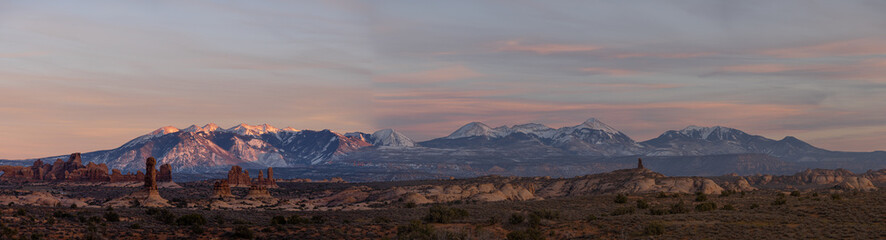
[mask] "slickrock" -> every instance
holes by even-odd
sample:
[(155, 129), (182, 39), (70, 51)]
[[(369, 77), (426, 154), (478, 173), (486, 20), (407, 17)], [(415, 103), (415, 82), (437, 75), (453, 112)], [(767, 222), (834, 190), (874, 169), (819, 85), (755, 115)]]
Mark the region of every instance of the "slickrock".
[(819, 185), (828, 186), (841, 189), (848, 190), (873, 191), (878, 189), (870, 178), (875, 178), (878, 176), (872, 171), (857, 175), (845, 169), (807, 169), (791, 176), (773, 176), (769, 175), (755, 176), (751, 176), (747, 177), (749, 183), (756, 186), (775, 185), (779, 184), (796, 186), (815, 185)]
[(62, 196), (57, 196), (47, 192), (36, 191), (29, 194), (15, 195), (0, 195), (0, 205), (7, 205), (11, 203), (18, 205), (20, 205), (51, 206), (49, 207), (60, 206), (69, 206), (74, 205), (81, 207), (90, 206), (82, 200), (69, 198)]

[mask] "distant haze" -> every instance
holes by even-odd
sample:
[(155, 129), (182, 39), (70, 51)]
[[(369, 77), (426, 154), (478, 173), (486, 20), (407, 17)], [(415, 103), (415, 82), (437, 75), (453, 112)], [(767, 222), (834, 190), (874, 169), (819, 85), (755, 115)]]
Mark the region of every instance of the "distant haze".
[(691, 125), (732, 127), (778, 140), (789, 134), (826, 149), (854, 151), (886, 150), (886, 1), (532, 1), (414, 1), (377, 3), (373, 1), (139, 1), (0, 1), (0, 159), (17, 159), (115, 148), (131, 139), (167, 125), (183, 128), (212, 122), (226, 128), (242, 123), (345, 132), (393, 128), (418, 141), (445, 136), (468, 122), (481, 121), (493, 127), (533, 122), (559, 127), (578, 124), (593, 116), (639, 141), (650, 139), (665, 131)]

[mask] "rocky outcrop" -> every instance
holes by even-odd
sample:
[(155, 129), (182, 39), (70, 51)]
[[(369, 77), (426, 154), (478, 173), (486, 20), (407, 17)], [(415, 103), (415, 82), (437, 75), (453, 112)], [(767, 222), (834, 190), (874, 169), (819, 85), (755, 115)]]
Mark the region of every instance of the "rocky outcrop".
[(885, 183), (886, 183), (886, 169), (881, 169), (876, 171), (872, 170), (869, 170), (863, 174), (861, 175), (866, 178), (867, 178), (874, 183), (880, 184)]
[(227, 180), (219, 180), (214, 183), (213, 187), (213, 191), (212, 198), (233, 198), (234, 196), (231, 191), (229, 184), (228, 184)]
[(105, 203), (106, 206), (117, 207), (171, 207), (168, 201), (160, 196), (158, 189), (157, 178), (157, 170), (155, 169), (156, 161), (153, 157), (146, 158), (146, 171), (144, 175), (144, 183), (142, 189), (126, 196)]
[(131, 173), (123, 174), (117, 169), (112, 169), (112, 174), (108, 177), (110, 178), (110, 182), (114, 183), (119, 182), (132, 182), (141, 180), (145, 177), (143, 172), (139, 170), (136, 174)]
[(267, 187), (258, 185), (254, 185), (249, 187), (247, 194), (245, 198), (248, 199), (273, 199), (273, 198), (270, 194)]
[(260, 171), (258, 177), (252, 181), (252, 185), (257, 185), (264, 186), (268, 188), (276, 188), (279, 186), (276, 184), (276, 180), (273, 177), (273, 169), (269, 167), (267, 170), (268, 171), (268, 175), (269, 176), (265, 177), (262, 171)]
[(766, 175), (748, 176), (747, 180), (751, 185), (758, 186), (778, 186), (783, 185), (819, 187), (823, 186), (846, 190), (874, 191), (878, 189), (870, 178), (877, 178), (878, 176), (872, 170), (864, 174), (857, 175), (845, 169), (807, 169), (790, 176), (778, 176)]
[(139, 180), (139, 174), (122, 174), (119, 170), (113, 169), (109, 175), (108, 171), (108, 167), (105, 163), (97, 164), (90, 162), (84, 166), (82, 163), (80, 153), (74, 153), (69, 156), (68, 162), (58, 159), (52, 164), (46, 164), (39, 160), (35, 161), (30, 167), (12, 166), (0, 166), (0, 171), (4, 172), (0, 179), (13, 182), (32, 182), (55, 181), (82, 182), (112, 182), (135, 181)]
[(724, 189), (710, 179), (698, 177), (667, 177), (661, 174), (645, 169), (636, 168), (636, 169), (617, 170), (612, 172), (585, 176), (568, 179), (560, 180), (542, 187), (539, 191), (538, 195), (545, 198), (566, 196), (600, 194), (669, 192), (674, 193), (690, 193), (701, 192), (707, 194), (720, 194)]
[(231, 166), (231, 170), (229, 171), (227, 181), (230, 187), (247, 187), (251, 186), (251, 178), (249, 177), (248, 170), (244, 170), (239, 166)]
[(168, 163), (160, 166), (157, 178), (158, 183), (159, 182), (170, 182), (172, 181), (171, 172), (171, 167)]

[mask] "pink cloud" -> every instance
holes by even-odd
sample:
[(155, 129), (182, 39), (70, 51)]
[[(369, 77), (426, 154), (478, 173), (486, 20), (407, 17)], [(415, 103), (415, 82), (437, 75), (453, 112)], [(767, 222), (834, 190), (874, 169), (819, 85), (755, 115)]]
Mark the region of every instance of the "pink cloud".
[(700, 57), (716, 55), (718, 54), (714, 52), (694, 52), (692, 53), (633, 53), (617, 54), (613, 56), (616, 58), (635, 58), (639, 57), (654, 58), (680, 59)]
[(739, 65), (727, 66), (720, 68), (721, 71), (728, 72), (758, 73), (774, 73), (791, 71), (800, 70), (804, 70), (815, 69), (810, 67), (796, 66), (792, 66), (781, 64), (752, 64), (748, 65)]
[(586, 52), (601, 49), (602, 47), (594, 45), (585, 45), (577, 44), (573, 45), (567, 44), (522, 44), (521, 42), (514, 40), (497, 42), (497, 51), (507, 51), (530, 52), (543, 55), (557, 53), (580, 52)]
[(782, 58), (814, 58), (836, 56), (853, 56), (876, 55), (882, 55), (886, 54), (886, 40), (875, 38), (867, 38), (863, 39), (858, 39), (842, 41), (796, 47), (773, 49), (762, 51), (761, 54)]
[(614, 76), (623, 76), (639, 74), (640, 73), (635, 71), (622, 69), (608, 68), (607, 68), (585, 67), (587, 68), (581, 68), (580, 71), (595, 74), (609, 75)]
[(462, 65), (456, 65), (447, 67), (435, 69), (416, 72), (401, 73), (377, 76), (373, 78), (373, 82), (386, 83), (405, 83), (416, 84), (441, 82), (464, 79), (480, 77), (484, 75)]

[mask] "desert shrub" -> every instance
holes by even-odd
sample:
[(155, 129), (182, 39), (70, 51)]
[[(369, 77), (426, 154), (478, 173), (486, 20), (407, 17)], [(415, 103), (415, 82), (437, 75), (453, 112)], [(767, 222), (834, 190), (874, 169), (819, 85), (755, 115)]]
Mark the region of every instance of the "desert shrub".
[(698, 202), (703, 202), (708, 200), (708, 199), (707, 195), (701, 192), (697, 192), (696, 195), (695, 201)]
[(319, 215), (315, 215), (311, 217), (310, 222), (310, 223), (315, 224), (321, 224), (325, 223), (325, 218), (323, 216)]
[(72, 209), (76, 209), (77, 207), (78, 206), (74, 203), (72, 203), (70, 207)]
[(756, 203), (754, 203), (748, 208), (753, 209), (755, 209), (759, 207), (760, 205)]
[(155, 218), (159, 221), (160, 221), (166, 224), (170, 224), (174, 223), (177, 217), (176, 215), (165, 209), (161, 209), (155, 214)]
[(560, 211), (544, 210), (538, 210), (530, 213), (530, 216), (535, 215), (539, 216), (540, 218), (545, 219), (552, 220), (559, 219), (560, 215)]
[(647, 235), (663, 235), (665, 230), (665, 227), (663, 223), (659, 222), (652, 222), (647, 224), (644, 228), (644, 234)]
[(392, 220), (388, 218), (380, 216), (377, 216), (372, 219), (372, 222), (377, 224), (390, 223), (392, 222)]
[(622, 194), (619, 194), (615, 197), (614, 202), (617, 203), (626, 203), (628, 200), (627, 196), (626, 196)]
[(161, 212), (161, 209), (155, 208), (150, 208), (146, 209), (146, 214), (151, 215), (155, 215)]
[(720, 209), (723, 210), (735, 210), (735, 207), (731, 204), (727, 204), (725, 205)]
[(279, 216), (273, 216), (270, 221), (272, 225), (282, 225), (287, 224), (287, 222), (286, 217), (277, 215)]
[(780, 197), (776, 199), (770, 204), (775, 206), (778, 205), (782, 205), (786, 204), (786, 200), (784, 197)]
[(542, 232), (539, 230), (535, 228), (528, 228), (523, 230), (513, 231), (507, 234), (507, 236), (506, 236), (508, 240), (541, 240), (545, 239)]
[(27, 211), (25, 209), (21, 208), (20, 209), (16, 209), (18, 210), (13, 214), (16, 216), (23, 216), (27, 215)]
[(797, 197), (801, 196), (800, 195), (800, 192), (795, 190), (796, 191), (792, 191), (790, 194), (790, 196)]
[(109, 211), (104, 214), (104, 218), (109, 222), (119, 222), (120, 220), (120, 215), (113, 211)]
[(416, 220), (411, 222), (407, 225), (404, 225), (397, 227), (397, 239), (435, 239), (435, 231), (433, 227), (420, 221)]
[(413, 202), (408, 202), (410, 203), (406, 203), (405, 206), (407, 208), (414, 208), (418, 205), (417, 204)]
[(612, 216), (616, 216), (623, 215), (632, 214), (637, 210), (633, 207), (622, 207), (614, 210), (609, 214)]
[(143, 227), (138, 223), (134, 223), (130, 225), (129, 228), (134, 229), (140, 229)]
[(92, 223), (100, 223), (102, 220), (102, 218), (97, 216), (92, 216), (87, 219), (87, 222)]
[(682, 200), (672, 205), (669, 211), (670, 214), (675, 214), (688, 213), (689, 211), (689, 209), (687, 208), (685, 203)]
[(696, 211), (703, 212), (715, 210), (717, 209), (716, 203), (712, 202), (704, 202), (706, 203), (702, 203), (695, 206)]
[(665, 198), (669, 197), (667, 193), (663, 192), (659, 192), (656, 197), (657, 198)]
[(469, 215), (467, 211), (462, 209), (443, 206), (444, 205), (433, 205), (429, 210), (428, 214), (423, 219), (428, 222), (439, 223), (449, 223), (455, 220), (463, 218)]
[(18, 231), (5, 225), (4, 223), (0, 223), (0, 239), (14, 239), (18, 236), (15, 235), (18, 235)]
[(646, 200), (642, 199), (638, 199), (640, 200), (637, 200), (637, 208), (640, 209), (648, 209), (650, 205), (649, 204)]
[(207, 222), (203, 216), (199, 214), (188, 214), (180, 217), (175, 220), (176, 225), (184, 226), (205, 225)]
[(649, 214), (652, 215), (663, 215), (670, 214), (670, 211), (666, 209), (658, 208), (650, 208), (649, 210)]
[(511, 215), (509, 219), (509, 223), (514, 225), (523, 223), (525, 220), (525, 218), (523, 214), (517, 213), (515, 213)]
[(817, 192), (813, 192), (812, 195), (812, 197), (818, 197), (819, 195), (819, 193)]
[(254, 234), (252, 230), (247, 226), (242, 225), (240, 226), (236, 226), (231, 234), (231, 236), (238, 238), (241, 238), (250, 239), (254, 238)]
[(598, 219), (598, 217), (596, 215), (590, 214), (588, 215), (584, 218), (585, 222), (592, 222)]
[(52, 216), (56, 218), (73, 218), (74, 216), (66, 212), (58, 211), (54, 211)]
[(310, 223), (310, 219), (304, 218), (299, 217), (301, 216), (295, 215), (291, 215), (287, 221), (288, 224), (306, 224)]
[(531, 227), (536, 227), (540, 225), (541, 225), (541, 221), (542, 219), (539, 215), (531, 214), (530, 214), (528, 219), (528, 223), (530, 226)]
[(192, 225), (190, 228), (190, 230), (194, 233), (199, 235), (205, 233), (205, 229), (200, 225)]
[(497, 216), (492, 216), (487, 220), (487, 224), (489, 225), (493, 225), (497, 224), (501, 222), (501, 218), (500, 220)]
[(719, 197), (727, 197), (731, 195), (736, 193), (736, 191), (734, 190), (725, 190), (720, 193)]
[(841, 200), (842, 198), (842, 196), (841, 195), (837, 193), (833, 193), (832, 195), (831, 193), (831, 199), (834, 200)]

